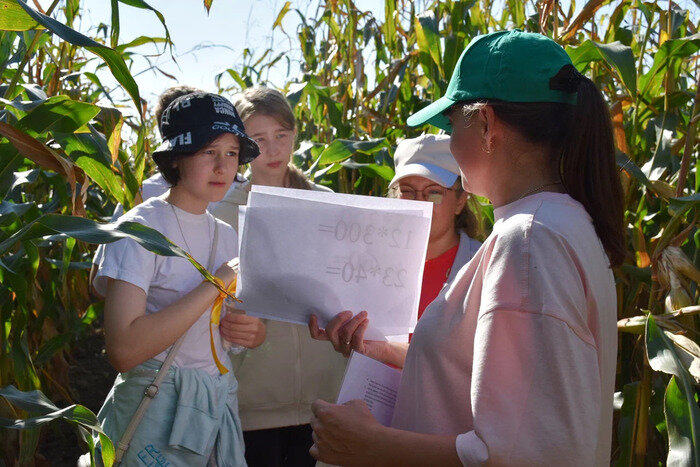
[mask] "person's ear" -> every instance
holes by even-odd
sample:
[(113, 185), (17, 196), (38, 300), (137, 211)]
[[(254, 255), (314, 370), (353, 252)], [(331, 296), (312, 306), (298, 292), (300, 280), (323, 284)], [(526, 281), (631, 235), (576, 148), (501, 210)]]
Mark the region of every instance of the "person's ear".
[(478, 116), (481, 128), (482, 148), (485, 152), (491, 154), (494, 150), (497, 137), (498, 128), (496, 115), (491, 105), (485, 105), (478, 111)]

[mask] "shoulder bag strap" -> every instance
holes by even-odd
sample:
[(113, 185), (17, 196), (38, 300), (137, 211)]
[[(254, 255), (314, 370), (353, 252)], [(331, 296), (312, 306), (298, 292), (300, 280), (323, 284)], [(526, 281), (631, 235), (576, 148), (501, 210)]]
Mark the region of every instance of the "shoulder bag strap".
[[(167, 374), (179, 349), (183, 342), (187, 332), (185, 332), (173, 345), (152, 383), (146, 387), (143, 398), (123, 434), (115, 450), (115, 460), (114, 465), (119, 465), (124, 455), (129, 448), (129, 444), (137, 428), (151, 401), (158, 393), (160, 385)], [(208, 262), (207, 269), (212, 273), (214, 265), (218, 243), (218, 224), (215, 219), (214, 236)]]

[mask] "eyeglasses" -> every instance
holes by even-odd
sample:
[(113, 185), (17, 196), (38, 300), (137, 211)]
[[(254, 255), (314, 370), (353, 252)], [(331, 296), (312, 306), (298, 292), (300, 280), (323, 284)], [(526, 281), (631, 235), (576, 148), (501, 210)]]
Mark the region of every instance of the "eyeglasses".
[(416, 190), (412, 188), (399, 186), (399, 196), (401, 199), (412, 200), (418, 199), (427, 201), (437, 205), (442, 203), (445, 195), (450, 189), (436, 185), (432, 185), (422, 190)]

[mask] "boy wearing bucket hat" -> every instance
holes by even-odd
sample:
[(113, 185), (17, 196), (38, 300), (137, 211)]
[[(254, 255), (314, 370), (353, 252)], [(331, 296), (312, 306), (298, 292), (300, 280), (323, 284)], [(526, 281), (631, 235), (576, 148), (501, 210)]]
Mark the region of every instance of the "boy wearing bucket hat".
[[(209, 465), (210, 460), (219, 465), (244, 465), (243, 442), (237, 408), (237, 382), (226, 366), (228, 359), (219, 334), (210, 330), (210, 309), (220, 293), (212, 284), (202, 281), (199, 273), (185, 258), (156, 256), (129, 238), (106, 246), (94, 283), (95, 288), (106, 297), (104, 310), (106, 350), (110, 361), (120, 373), (98, 416), (106, 433), (116, 442), (121, 439), (143, 397), (143, 389), (151, 384), (171, 351), (175, 358), (130, 440), (121, 443), (126, 450), (122, 461), (127, 465), (156, 462), (160, 465)], [(156, 229), (179, 245), (227, 285), (236, 277), (230, 261), (237, 256), (237, 234), (229, 225), (214, 218), (207, 210), (208, 203), (222, 199), (235, 177), (238, 166), (255, 158), (259, 152), (256, 144), (248, 137), (233, 105), (223, 97), (198, 91), (176, 99), (164, 111), (161, 123), (163, 142), (152, 156), (171, 188), (166, 194), (147, 200), (122, 216), (119, 222), (134, 221)], [(257, 323), (250, 332), (259, 345), (264, 339), (264, 325), (257, 318), (249, 318)]]
[(411, 125), (430, 123), (451, 132), (451, 151), (461, 170), (463, 186), (471, 192), (489, 198), (494, 206), (494, 230), (473, 258), (427, 308), (417, 326), (406, 358), (391, 429), (378, 424), (360, 400), (341, 406), (316, 402), (312, 422), (317, 440), (311, 452), (321, 460), (336, 464), (391, 463), (403, 465), (609, 465), (616, 352), (616, 296), (611, 266), (618, 266), (624, 257), (622, 192), (615, 164), (610, 117), (600, 92), (591, 81), (577, 72), (562, 47), (543, 35), (503, 30), (475, 38), (461, 55), (445, 96), (408, 119)]

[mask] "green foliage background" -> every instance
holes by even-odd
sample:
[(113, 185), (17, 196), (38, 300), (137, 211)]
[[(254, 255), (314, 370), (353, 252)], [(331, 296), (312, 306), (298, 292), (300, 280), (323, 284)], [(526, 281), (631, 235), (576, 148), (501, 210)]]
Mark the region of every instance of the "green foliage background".
[[(620, 336), (613, 461), (618, 465), (669, 464), (700, 465), (700, 414), (697, 403), (700, 355), (697, 328), (700, 233), (697, 228), (700, 176), (697, 170), (698, 89), (700, 41), (697, 0), (688, 11), (673, 1), (592, 0), (563, 6), (557, 1), (486, 0), (426, 2), (424, 10), (407, 0), (386, 0), (383, 18), (357, 9), (351, 0), (323, 2), (308, 18), (285, 3), (272, 28), (279, 29), (285, 14), (300, 15), (300, 26), (291, 38), (292, 48), (301, 51), (301, 73), (289, 77), (284, 89), (299, 121), (299, 147), (293, 161), (319, 182), (337, 191), (383, 196), (393, 175), (392, 155), (397, 139), (436, 129), (405, 127), (407, 117), (444, 93), (459, 54), (475, 35), (510, 27), (546, 34), (565, 46), (575, 65), (602, 89), (610, 105), (625, 197), (630, 255), (625, 264), (616, 271)], [(14, 385), (22, 391), (42, 390), (54, 400), (73, 401), (73, 392), (67, 376), (67, 359), (102, 308), (88, 297), (87, 278), (94, 245), (125, 234), (109, 232), (90, 221), (107, 219), (118, 201), (128, 208), (140, 202), (139, 185), (153, 171), (147, 157), (156, 135), (129, 66), (140, 45), (149, 42), (162, 43), (166, 54), (170, 43), (166, 18), (141, 0), (112, 0), (112, 24), (89, 39), (72, 28), (86, 6), (79, 0), (54, 1), (45, 14), (18, 0), (0, 0), (0, 309), (0, 387)], [(40, 414), (15, 393), (6, 391), (0, 405), (4, 425), (25, 430), (1, 432), (0, 462), (32, 464), (41, 427), (13, 421)], [(247, 50), (243, 62), (213, 78), (224, 96), (263, 81), (266, 72), (288, 58), (285, 50)], [(164, 37), (141, 37), (125, 45), (119, 42), (119, 3), (151, 10), (164, 25)], [(470, 200), (486, 236), (493, 221), (491, 207), (482, 199)], [(111, 72), (127, 100), (118, 101), (94, 71), (94, 64)], [(177, 247), (160, 244), (166, 254)]]

